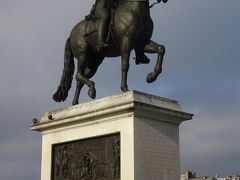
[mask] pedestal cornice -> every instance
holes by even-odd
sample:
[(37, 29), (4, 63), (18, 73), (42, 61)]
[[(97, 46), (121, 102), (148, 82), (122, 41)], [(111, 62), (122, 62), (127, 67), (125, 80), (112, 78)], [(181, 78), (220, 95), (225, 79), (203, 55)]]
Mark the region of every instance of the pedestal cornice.
[(65, 126), (69, 126), (75, 124), (98, 121), (106, 120), (110, 117), (115, 119), (124, 117), (129, 116), (139, 116), (163, 121), (167, 121), (171, 123), (179, 124), (183, 121), (192, 119), (193, 115), (182, 111), (180, 106), (177, 101), (148, 94), (136, 91), (128, 91), (128, 92), (113, 96), (95, 100), (66, 108), (61, 109), (47, 112), (42, 116), (39, 122), (30, 126), (31, 130), (40, 131), (40, 132), (54, 128), (59, 127)]

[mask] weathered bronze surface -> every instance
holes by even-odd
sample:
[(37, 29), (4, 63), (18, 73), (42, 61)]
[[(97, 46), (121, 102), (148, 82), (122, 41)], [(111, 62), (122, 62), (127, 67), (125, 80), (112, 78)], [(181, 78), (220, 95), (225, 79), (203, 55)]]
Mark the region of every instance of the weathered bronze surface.
[[(121, 56), (121, 68), (122, 72), (121, 79), (121, 90), (124, 92), (128, 91), (127, 79), (129, 67), (129, 59), (131, 51), (134, 50), (136, 55), (136, 64), (146, 64), (150, 61), (144, 53), (156, 53), (158, 57), (154, 70), (147, 75), (146, 81), (150, 83), (154, 82), (162, 71), (162, 64), (165, 51), (165, 47), (151, 40), (153, 29), (153, 22), (150, 15), (150, 9), (149, 0), (96, 0), (96, 1), (89, 15), (86, 16), (84, 20), (77, 24), (73, 29), (65, 45), (64, 68), (60, 84), (56, 92), (53, 96), (53, 99), (57, 102), (65, 101), (68, 95), (68, 92), (71, 87), (74, 71), (74, 58), (76, 58), (78, 63), (76, 77), (77, 85), (72, 105), (78, 104), (79, 95), (82, 88), (85, 84), (89, 87), (88, 96), (94, 99), (96, 96), (95, 84), (90, 79), (96, 72), (105, 57), (114, 57)], [(169, 0), (157, 0), (156, 4), (162, 2), (166, 3)]]
[(52, 150), (52, 175), (51, 180), (120, 180), (120, 136), (121, 135), (117, 134), (82, 140), (60, 144), (53, 145)]

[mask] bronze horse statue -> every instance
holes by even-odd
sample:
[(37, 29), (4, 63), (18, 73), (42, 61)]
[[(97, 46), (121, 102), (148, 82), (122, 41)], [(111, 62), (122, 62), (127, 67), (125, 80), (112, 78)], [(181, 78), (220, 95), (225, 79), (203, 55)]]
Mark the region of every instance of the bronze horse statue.
[[(98, 37), (97, 28), (97, 21), (91, 21), (83, 20), (75, 26), (66, 42), (64, 58), (64, 68), (60, 84), (56, 92), (53, 96), (53, 99), (57, 102), (65, 101), (68, 95), (68, 92), (71, 87), (74, 71), (74, 58), (76, 58), (78, 63), (77, 66), (77, 73), (76, 75), (77, 85), (74, 98), (72, 103), (73, 105), (78, 104), (79, 95), (82, 88), (85, 84), (89, 87), (88, 96), (94, 99), (96, 95), (95, 85), (93, 81), (89, 80), (96, 72), (100, 64), (101, 64), (105, 57), (116, 57), (121, 56), (121, 90), (124, 92), (128, 91), (127, 79), (129, 67), (129, 62), (130, 54), (133, 49), (137, 52), (144, 54), (144, 52), (149, 53), (157, 53), (158, 55), (157, 61), (153, 72), (150, 72), (147, 76), (146, 81), (150, 83), (156, 80), (158, 76), (162, 71), (162, 64), (165, 51), (165, 47), (151, 40), (153, 29), (153, 22), (150, 15), (149, 0), (142, 1), (138, 0), (134, 0), (130, 1), (120, 0), (117, 6), (112, 14), (112, 18), (109, 33), (108, 41), (110, 45), (99, 52), (96, 46)], [(169, 0), (158, 0), (158, 3), (163, 2), (165, 3)]]

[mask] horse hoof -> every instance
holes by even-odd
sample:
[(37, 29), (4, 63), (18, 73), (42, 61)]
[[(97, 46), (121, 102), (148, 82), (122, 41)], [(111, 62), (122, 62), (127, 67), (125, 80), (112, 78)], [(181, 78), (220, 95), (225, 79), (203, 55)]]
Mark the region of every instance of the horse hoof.
[(147, 83), (151, 83), (155, 81), (156, 79), (156, 75), (155, 77), (153, 72), (152, 72), (148, 74), (146, 79)]
[(72, 105), (76, 105), (80, 103), (79, 102), (74, 100), (72, 103)]
[(96, 92), (95, 88), (90, 88), (88, 92), (89, 97), (93, 99), (97, 98), (96, 97)]
[(129, 92), (128, 87), (121, 87), (122, 92), (127, 92), (128, 90)]

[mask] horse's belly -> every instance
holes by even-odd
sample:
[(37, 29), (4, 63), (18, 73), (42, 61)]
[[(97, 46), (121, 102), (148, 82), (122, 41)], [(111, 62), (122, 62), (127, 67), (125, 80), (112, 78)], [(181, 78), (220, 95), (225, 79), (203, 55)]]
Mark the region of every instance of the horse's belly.
[(110, 47), (103, 50), (105, 55), (105, 57), (117, 57), (121, 55), (120, 50), (120, 49), (115, 48), (112, 44)]

